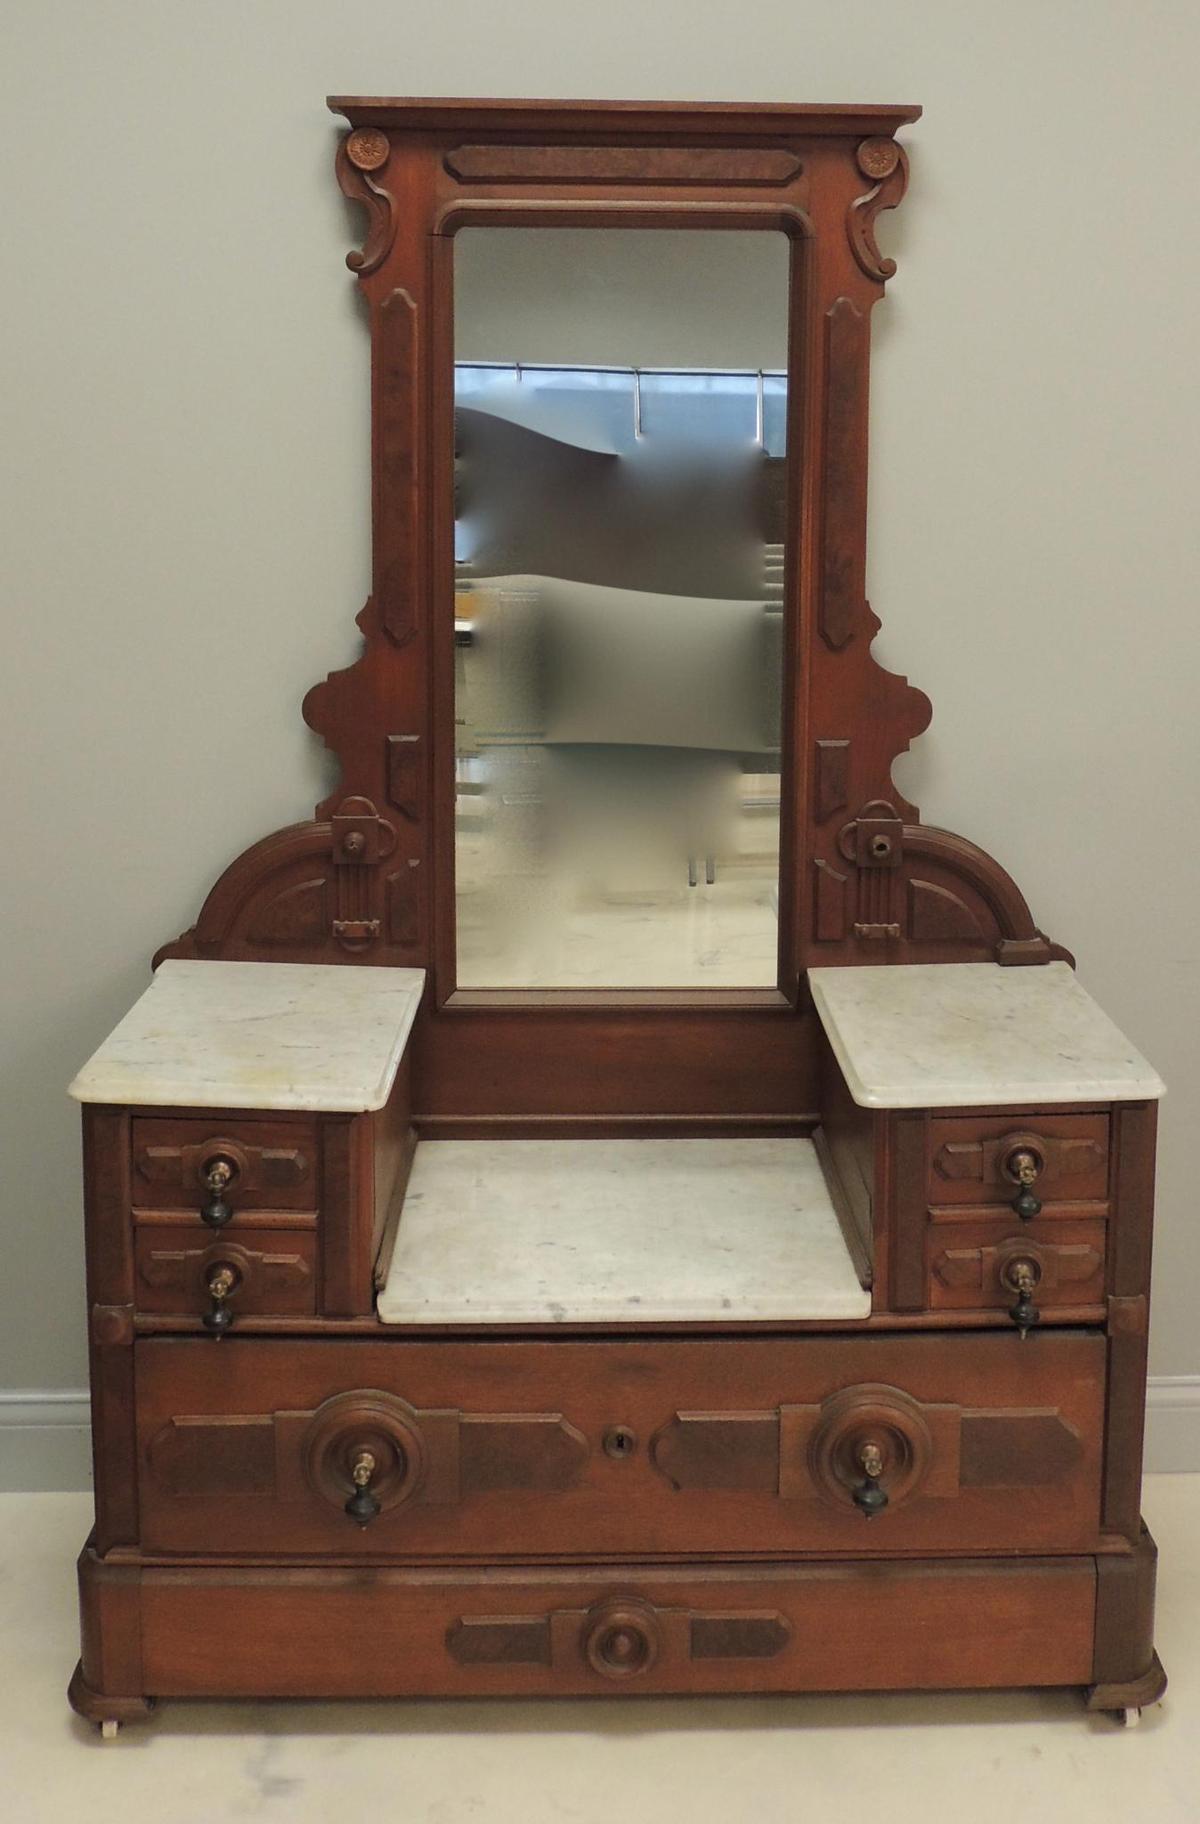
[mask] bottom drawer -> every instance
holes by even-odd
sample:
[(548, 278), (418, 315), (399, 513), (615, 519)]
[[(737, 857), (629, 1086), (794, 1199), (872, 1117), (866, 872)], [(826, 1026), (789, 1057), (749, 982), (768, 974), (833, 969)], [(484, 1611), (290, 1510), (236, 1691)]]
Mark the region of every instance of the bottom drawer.
[(980, 1560), (704, 1567), (513, 1568), (472, 1573), (368, 1567), (283, 1569), (143, 1568), (138, 1578), (143, 1691), (154, 1696), (407, 1696), (833, 1691), (1084, 1685), (1092, 1678), (1096, 1575), (1092, 1557), (998, 1563)]

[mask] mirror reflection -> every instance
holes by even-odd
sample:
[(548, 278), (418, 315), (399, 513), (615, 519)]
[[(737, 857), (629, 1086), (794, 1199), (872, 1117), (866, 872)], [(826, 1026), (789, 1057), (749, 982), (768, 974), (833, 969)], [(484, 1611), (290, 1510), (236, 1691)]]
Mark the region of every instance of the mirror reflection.
[(777, 972), (789, 240), (771, 232), (476, 228), (455, 237), (456, 803), (457, 980), (467, 988), (773, 987)]

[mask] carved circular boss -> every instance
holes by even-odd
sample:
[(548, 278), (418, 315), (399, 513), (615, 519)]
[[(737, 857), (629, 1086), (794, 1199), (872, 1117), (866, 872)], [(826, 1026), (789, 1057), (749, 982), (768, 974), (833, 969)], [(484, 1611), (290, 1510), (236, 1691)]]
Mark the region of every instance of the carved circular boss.
[(809, 1470), (819, 1491), (842, 1510), (854, 1506), (854, 1490), (863, 1483), (863, 1454), (874, 1445), (883, 1461), (878, 1479), (887, 1493), (889, 1507), (895, 1508), (917, 1492), (932, 1466), (934, 1446), (929, 1427), (917, 1402), (897, 1388), (879, 1384), (862, 1384), (840, 1390), (825, 1401), (808, 1446)]
[(367, 1452), (374, 1462), (370, 1489), (382, 1512), (398, 1506), (415, 1495), (425, 1472), (426, 1449), (411, 1406), (384, 1391), (368, 1390), (338, 1395), (326, 1401), (314, 1414), (305, 1436), (303, 1456), (305, 1475), (316, 1493), (342, 1511), (355, 1490), (354, 1464)]

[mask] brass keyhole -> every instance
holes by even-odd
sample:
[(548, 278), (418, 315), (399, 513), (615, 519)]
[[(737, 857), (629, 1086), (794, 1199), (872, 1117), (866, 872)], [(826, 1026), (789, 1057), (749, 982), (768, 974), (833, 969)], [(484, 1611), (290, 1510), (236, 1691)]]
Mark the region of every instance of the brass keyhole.
[(635, 1433), (630, 1427), (623, 1425), (615, 1425), (606, 1431), (602, 1440), (605, 1453), (614, 1459), (624, 1459), (630, 1457), (637, 1449), (637, 1438)]

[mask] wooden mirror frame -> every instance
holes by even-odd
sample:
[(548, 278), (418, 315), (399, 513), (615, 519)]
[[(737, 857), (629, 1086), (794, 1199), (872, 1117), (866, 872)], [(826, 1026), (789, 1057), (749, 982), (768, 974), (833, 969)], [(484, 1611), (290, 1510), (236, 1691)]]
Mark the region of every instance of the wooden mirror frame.
[[(431, 978), (414, 1045), (414, 1114), (430, 1132), (563, 1131), (660, 1121), (701, 1131), (792, 1131), (816, 1108), (816, 1050), (804, 976), (813, 964), (980, 961), (1036, 965), (1067, 954), (1038, 931), (1020, 891), (997, 863), (966, 839), (924, 826), (891, 782), (891, 764), (930, 721), (929, 699), (875, 662), (869, 647), (879, 624), (864, 597), (870, 313), (896, 265), (878, 251), (874, 220), (904, 196), (908, 161), (893, 136), (920, 108), (332, 99), (328, 105), (351, 123), (336, 153), (340, 188), (368, 211), (366, 243), (346, 258), (368, 303), (372, 356), (373, 590), (360, 616), (364, 653), (307, 693), (304, 717), (340, 759), (341, 780), (313, 817), (255, 843), (215, 883), (193, 928), (157, 956), (424, 966)], [(789, 368), (780, 974), (778, 989), (455, 991), (453, 853), (453, 323), (450, 305), (453, 234), (467, 224), (778, 228), (794, 236)]]

